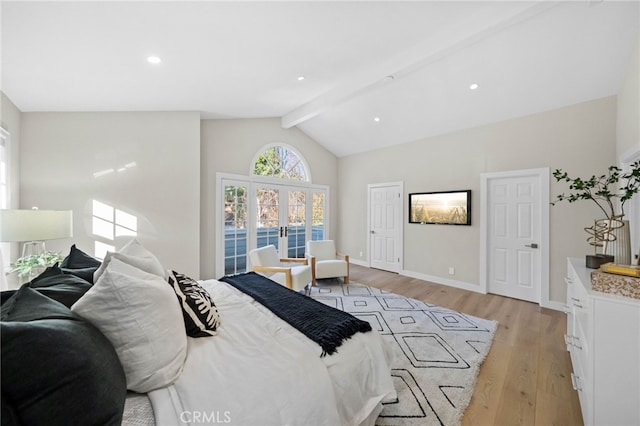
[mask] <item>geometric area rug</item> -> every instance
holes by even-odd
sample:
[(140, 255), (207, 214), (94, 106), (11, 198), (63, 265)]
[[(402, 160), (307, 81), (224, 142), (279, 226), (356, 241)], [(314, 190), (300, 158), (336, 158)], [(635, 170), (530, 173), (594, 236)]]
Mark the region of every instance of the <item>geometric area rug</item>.
[(370, 323), (373, 329), (378, 331), (393, 349), (395, 354), (391, 372), (399, 399), (383, 405), (383, 409), (375, 425), (439, 425), (452, 426), (459, 425), (471, 398), (480, 366), (488, 354), (497, 326), (497, 322), (466, 315), (452, 310), (357, 283), (343, 284), (337, 280), (319, 280), (317, 286), (311, 288), (311, 297), (325, 304), (347, 312)]

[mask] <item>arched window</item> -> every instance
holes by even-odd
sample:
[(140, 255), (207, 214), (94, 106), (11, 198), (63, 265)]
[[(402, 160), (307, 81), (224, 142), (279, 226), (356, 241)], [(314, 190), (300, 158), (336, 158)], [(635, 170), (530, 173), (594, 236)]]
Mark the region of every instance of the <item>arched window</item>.
[(262, 176), (309, 182), (310, 180), (308, 170), (302, 157), (295, 152), (292, 148), (282, 145), (272, 145), (263, 150), (254, 160), (252, 174), (258, 176)]

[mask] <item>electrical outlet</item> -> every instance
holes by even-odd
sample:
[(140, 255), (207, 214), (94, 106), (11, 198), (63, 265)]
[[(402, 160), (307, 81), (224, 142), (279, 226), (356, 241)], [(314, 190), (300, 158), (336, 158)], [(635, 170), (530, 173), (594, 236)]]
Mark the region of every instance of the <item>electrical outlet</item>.
[(455, 275), (455, 268), (453, 267), (449, 267), (448, 271), (449, 275)]

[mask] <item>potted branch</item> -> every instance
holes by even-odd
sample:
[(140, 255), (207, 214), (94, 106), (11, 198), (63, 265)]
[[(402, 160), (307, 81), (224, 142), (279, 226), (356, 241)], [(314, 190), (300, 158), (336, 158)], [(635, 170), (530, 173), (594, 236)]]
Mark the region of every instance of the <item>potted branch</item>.
[[(570, 193), (557, 195), (556, 202), (565, 201), (571, 203), (581, 200), (592, 200), (604, 214), (605, 218), (596, 220), (593, 225), (584, 229), (589, 235), (587, 242), (594, 247), (594, 255), (587, 255), (586, 262), (588, 268), (598, 268), (601, 264), (614, 261), (613, 256), (607, 255), (608, 246), (616, 240), (616, 230), (622, 229), (629, 233), (628, 221), (623, 221), (625, 203), (631, 199), (640, 189), (640, 161), (632, 163), (628, 172), (622, 173), (622, 169), (616, 166), (609, 166), (608, 173), (600, 176), (592, 176), (588, 179), (572, 178), (564, 171), (558, 168), (552, 173), (557, 182), (568, 182)], [(602, 253), (597, 253), (600, 247)], [(551, 205), (555, 205), (554, 201)]]

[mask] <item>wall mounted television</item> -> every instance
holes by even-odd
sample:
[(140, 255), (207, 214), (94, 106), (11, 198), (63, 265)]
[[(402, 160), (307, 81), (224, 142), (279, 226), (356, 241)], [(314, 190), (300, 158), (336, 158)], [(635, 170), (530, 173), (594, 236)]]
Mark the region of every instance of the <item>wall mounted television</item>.
[(409, 223), (420, 224), (471, 225), (471, 190), (460, 190), (458, 191), (447, 191), (431, 192), (409, 193)]

